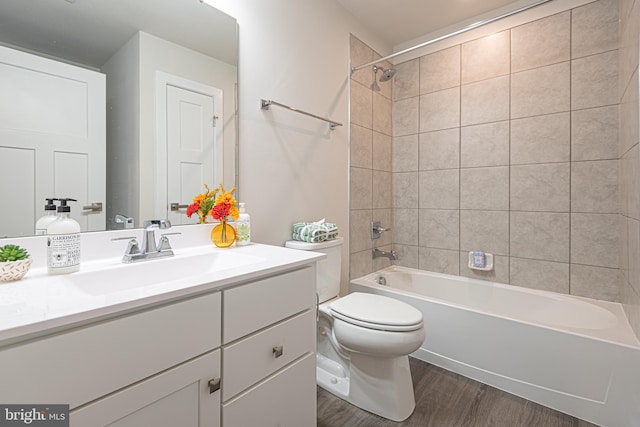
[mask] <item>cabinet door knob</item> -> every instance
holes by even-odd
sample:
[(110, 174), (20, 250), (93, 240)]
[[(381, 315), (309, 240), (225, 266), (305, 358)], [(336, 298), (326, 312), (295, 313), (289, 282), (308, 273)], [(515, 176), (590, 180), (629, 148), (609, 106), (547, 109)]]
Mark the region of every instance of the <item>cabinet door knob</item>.
[(273, 354), (275, 358), (277, 358), (283, 355), (283, 346), (281, 345), (277, 346), (274, 346), (273, 349)]
[(209, 393), (211, 394), (219, 390), (220, 388), (221, 378), (213, 378), (215, 379), (211, 379), (208, 381)]

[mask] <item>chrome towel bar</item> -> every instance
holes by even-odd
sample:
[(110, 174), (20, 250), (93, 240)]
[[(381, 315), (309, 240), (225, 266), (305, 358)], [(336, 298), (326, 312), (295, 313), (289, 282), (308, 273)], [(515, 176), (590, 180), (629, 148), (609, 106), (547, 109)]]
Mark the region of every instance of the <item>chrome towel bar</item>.
[(304, 115), (315, 118), (322, 121), (328, 122), (330, 126), (330, 130), (334, 130), (338, 126), (343, 126), (342, 123), (336, 122), (332, 120), (313, 114), (304, 111), (272, 100), (261, 99), (261, 110), (268, 110), (271, 105), (279, 106)]

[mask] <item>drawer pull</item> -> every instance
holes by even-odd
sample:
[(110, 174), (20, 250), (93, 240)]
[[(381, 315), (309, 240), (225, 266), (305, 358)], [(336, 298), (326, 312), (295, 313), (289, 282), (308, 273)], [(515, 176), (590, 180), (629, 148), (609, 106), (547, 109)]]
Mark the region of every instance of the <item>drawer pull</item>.
[(211, 379), (208, 381), (209, 393), (211, 394), (219, 390), (220, 388), (221, 378), (213, 378), (215, 379)]
[(283, 355), (283, 346), (281, 345), (277, 346), (274, 346), (273, 349), (273, 354), (275, 358), (277, 358)]

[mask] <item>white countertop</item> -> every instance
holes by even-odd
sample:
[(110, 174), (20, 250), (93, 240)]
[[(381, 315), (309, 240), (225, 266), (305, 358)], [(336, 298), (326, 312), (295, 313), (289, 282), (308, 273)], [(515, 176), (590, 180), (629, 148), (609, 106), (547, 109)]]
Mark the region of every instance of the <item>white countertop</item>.
[[(175, 249), (175, 257), (140, 262), (132, 264), (122, 264), (120, 256), (82, 262), (80, 272), (57, 276), (48, 275), (46, 267), (40, 265), (30, 270), (23, 280), (0, 284), (0, 346), (85, 324), (137, 310), (144, 309), (183, 298), (217, 290), (264, 276), (272, 275), (312, 263), (325, 257), (323, 253), (293, 250), (282, 247), (251, 243), (247, 246), (220, 249), (210, 244)], [(170, 272), (160, 279), (143, 280), (141, 284), (136, 283), (136, 278), (158, 269), (163, 276), (162, 268)], [(211, 272), (200, 269), (199, 263), (209, 263), (209, 256), (220, 260)], [(131, 277), (131, 282), (108, 279), (117, 270), (116, 278)], [(224, 261), (234, 259), (236, 254), (242, 261), (241, 266)], [(184, 261), (191, 261), (191, 265), (196, 265), (195, 271), (186, 267)], [(167, 270), (168, 265), (182, 267)]]

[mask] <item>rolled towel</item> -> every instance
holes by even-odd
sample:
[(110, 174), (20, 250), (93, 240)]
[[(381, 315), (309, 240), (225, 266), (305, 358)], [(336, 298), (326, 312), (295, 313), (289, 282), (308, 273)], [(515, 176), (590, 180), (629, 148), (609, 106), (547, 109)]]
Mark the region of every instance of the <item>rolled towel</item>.
[(293, 226), (292, 238), (295, 240), (311, 243), (318, 243), (323, 241), (335, 239), (338, 235), (338, 229), (335, 223), (325, 223), (324, 219), (320, 221), (311, 223), (305, 222), (295, 223)]

